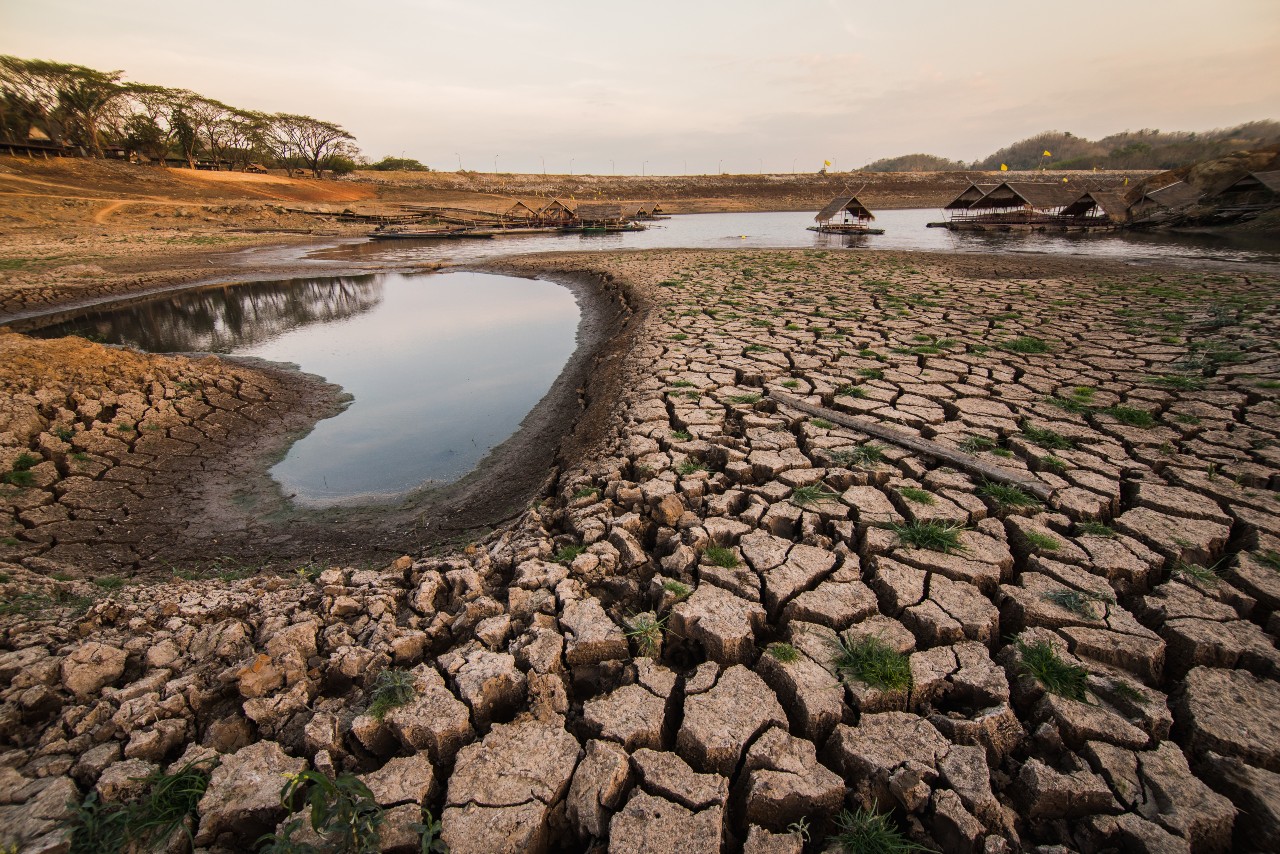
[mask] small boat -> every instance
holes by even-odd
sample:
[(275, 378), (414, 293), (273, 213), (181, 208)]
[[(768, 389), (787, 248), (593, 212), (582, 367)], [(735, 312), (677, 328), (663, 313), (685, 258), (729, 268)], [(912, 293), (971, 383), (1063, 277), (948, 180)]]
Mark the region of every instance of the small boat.
[(870, 224), (875, 218), (871, 211), (858, 200), (856, 196), (836, 197), (814, 217), (816, 225), (809, 226), (807, 230), (827, 234), (854, 235), (876, 235), (884, 233), (884, 229), (874, 228)]

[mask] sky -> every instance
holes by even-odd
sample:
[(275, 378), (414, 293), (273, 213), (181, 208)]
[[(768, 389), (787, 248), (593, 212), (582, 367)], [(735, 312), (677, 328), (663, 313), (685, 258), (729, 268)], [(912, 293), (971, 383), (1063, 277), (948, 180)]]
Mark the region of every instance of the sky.
[(1140, 128), (1199, 131), (1261, 119), (1280, 119), (1280, 0), (1073, 0), (1048, 4), (1013, 0), (789, 0), (655, 0), (633, 3), (555, 0), (376, 0), (370, 3), (280, 0), (176, 4), (169, 0), (0, 0), (0, 53), (125, 71), (128, 80), (185, 88), (245, 109), (308, 114), (346, 127), (368, 157), (408, 156), (441, 170), (613, 174), (781, 173), (815, 171), (827, 160), (842, 171), (885, 157), (921, 152), (969, 162), (1044, 130), (1063, 130), (1091, 139)]

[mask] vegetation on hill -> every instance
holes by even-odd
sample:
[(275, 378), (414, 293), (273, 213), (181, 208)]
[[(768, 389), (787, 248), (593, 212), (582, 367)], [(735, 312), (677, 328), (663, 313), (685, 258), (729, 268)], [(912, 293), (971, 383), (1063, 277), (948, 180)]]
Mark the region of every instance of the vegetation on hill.
[(929, 154), (917, 153), (878, 160), (863, 167), (862, 171), (879, 172), (919, 172), (942, 171), (957, 171), (969, 169), (968, 165), (960, 161), (955, 161)]
[(1170, 132), (1148, 129), (1118, 133), (1093, 141), (1062, 131), (1047, 131), (1014, 143), (968, 165), (932, 155), (916, 154), (884, 159), (863, 167), (865, 171), (947, 171), (966, 168), (988, 171), (999, 170), (1002, 164), (1013, 170), (1049, 169), (1166, 170), (1194, 162), (1223, 157), (1240, 150), (1260, 148), (1280, 141), (1280, 122), (1266, 120), (1202, 132)]
[(290, 175), (305, 168), (318, 178), (324, 170), (351, 171), (359, 154), (352, 135), (335, 123), (291, 113), (267, 113), (237, 108), (188, 90), (125, 81), (123, 71), (101, 71), (83, 66), (0, 55), (0, 134), (6, 143), (24, 145), (34, 140), (91, 157), (115, 156), (162, 164), (174, 160), (213, 169), (248, 169), (253, 164), (267, 164), (286, 169)]
[(412, 158), (387, 156), (362, 168), (378, 171), (396, 171), (427, 172), (432, 171), (429, 167)]

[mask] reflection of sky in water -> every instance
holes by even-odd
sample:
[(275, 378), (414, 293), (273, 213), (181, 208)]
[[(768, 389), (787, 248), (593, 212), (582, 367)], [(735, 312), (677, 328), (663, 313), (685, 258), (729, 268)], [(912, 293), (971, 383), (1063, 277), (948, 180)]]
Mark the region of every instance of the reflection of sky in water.
[(334, 323), (295, 329), (267, 343), (235, 352), (278, 361), (292, 361), (342, 387), (356, 399), (340, 416), (320, 422), (271, 472), (288, 494), (297, 493), (299, 502), (323, 504), (360, 497), (402, 494), (428, 481), (451, 482), (473, 470), (487, 452), (513, 434), (529, 410), (542, 398), (574, 350), (579, 310), (571, 293), (556, 284), (475, 273), (453, 273), (427, 276), (382, 275), (383, 301), (370, 311)]
[(575, 348), (579, 311), (571, 291), (553, 283), (484, 274), (460, 272), (428, 275), (383, 274), (355, 277), (312, 278), (185, 291), (109, 311), (98, 312), (38, 333), (47, 337), (77, 331), (110, 343), (124, 343), (157, 353), (208, 350), (293, 363), (340, 386), (355, 399), (342, 414), (322, 421), (271, 472), (300, 503), (323, 505), (361, 498), (400, 495), (428, 482), (451, 482), (472, 471), (488, 451), (512, 435), (531, 408), (543, 397)]
[(681, 215), (648, 224), (647, 231), (617, 234), (508, 236), (489, 240), (448, 240), (368, 241), (310, 253), (310, 260), (373, 259), (407, 262), (466, 261), (515, 253), (627, 249), (682, 248), (828, 248), (1057, 254), (1107, 258), (1176, 261), (1185, 259), (1280, 262), (1280, 241), (1256, 235), (1184, 234), (1149, 232), (1099, 233), (952, 232), (941, 228), (926, 228), (928, 222), (945, 220), (943, 212), (934, 208), (877, 211), (875, 225), (886, 230), (884, 235), (851, 237), (819, 234), (805, 230), (813, 221), (813, 212), (772, 212)]

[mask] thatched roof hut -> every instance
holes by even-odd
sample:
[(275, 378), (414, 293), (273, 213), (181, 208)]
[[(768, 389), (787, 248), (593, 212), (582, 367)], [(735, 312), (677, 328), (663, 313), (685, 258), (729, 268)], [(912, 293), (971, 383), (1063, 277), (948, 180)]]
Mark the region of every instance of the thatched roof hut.
[(502, 213), (502, 217), (507, 220), (521, 220), (526, 221), (538, 218), (538, 213), (534, 208), (522, 201), (518, 200)]
[(844, 222), (866, 222), (876, 219), (871, 211), (854, 196), (836, 197), (831, 202), (815, 215), (814, 220), (820, 225), (828, 225), (838, 217)]
[(1244, 209), (1264, 209), (1280, 202), (1280, 170), (1266, 172), (1251, 172), (1226, 185), (1211, 195), (1212, 199), (1225, 206)]
[(956, 211), (969, 209), (973, 204), (999, 185), (997, 184), (983, 184), (971, 183), (969, 187), (964, 190), (952, 201), (944, 206), (943, 210)]
[(621, 203), (614, 202), (612, 203), (587, 203), (579, 204), (574, 212), (576, 220), (583, 225), (621, 225), (625, 219)]
[(1077, 199), (1077, 192), (1064, 184), (1024, 182), (1003, 182), (985, 194), (971, 205), (970, 210), (1013, 210), (1018, 209), (1040, 213), (1055, 213)]
[(1177, 181), (1155, 190), (1144, 190), (1131, 206), (1131, 216), (1135, 219), (1143, 219), (1154, 214), (1179, 211), (1192, 206), (1200, 200), (1202, 193), (1184, 181)]
[(1111, 223), (1119, 223), (1128, 219), (1129, 205), (1122, 192), (1114, 190), (1092, 190), (1083, 194), (1059, 211), (1062, 217), (1083, 218)]
[(533, 205), (537, 212), (538, 219), (544, 222), (567, 222), (573, 219), (573, 210), (569, 204), (554, 198), (539, 200), (540, 203)]

